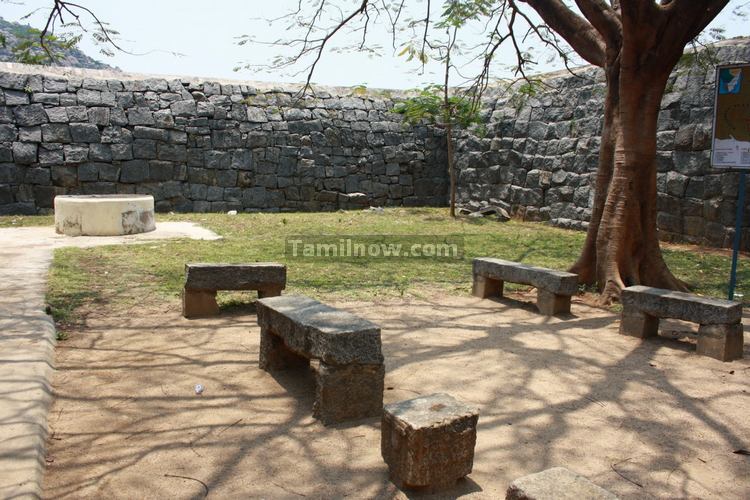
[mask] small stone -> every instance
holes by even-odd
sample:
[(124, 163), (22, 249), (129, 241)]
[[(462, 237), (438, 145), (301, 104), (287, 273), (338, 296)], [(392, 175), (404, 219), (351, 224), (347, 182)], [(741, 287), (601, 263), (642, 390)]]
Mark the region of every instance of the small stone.
[(47, 115), (42, 104), (33, 104), (28, 106), (16, 106), (13, 110), (17, 126), (33, 126), (42, 124), (48, 121)]
[(101, 135), (97, 126), (97, 125), (89, 123), (70, 123), (70, 131), (73, 142), (90, 143), (98, 143), (101, 139)]
[(29, 164), (37, 162), (37, 144), (35, 143), (14, 142), (12, 146), (14, 161), (19, 164)]
[(43, 124), (41, 128), (43, 141), (47, 143), (68, 143), (72, 142), (69, 126), (68, 124), (56, 123), (52, 123), (48, 124)]
[(29, 96), (26, 92), (17, 90), (10, 90), (6, 89), (4, 92), (5, 96), (5, 104), (11, 106), (25, 105), (29, 104)]

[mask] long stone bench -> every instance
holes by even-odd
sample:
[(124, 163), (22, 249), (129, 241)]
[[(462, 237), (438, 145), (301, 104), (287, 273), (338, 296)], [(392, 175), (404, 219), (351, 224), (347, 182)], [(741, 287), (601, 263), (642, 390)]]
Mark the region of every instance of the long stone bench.
[(700, 324), (697, 345), (697, 353), (724, 361), (743, 358), (743, 350), (742, 303), (705, 297), (692, 294), (644, 286), (632, 286), (624, 289), (621, 295), (621, 302), (623, 307), (620, 328), (621, 334), (642, 338), (652, 337), (658, 335), (659, 318), (673, 318)]
[(278, 263), (258, 263), (238, 264), (216, 263), (190, 263), (185, 265), (185, 282), (183, 294), (183, 315), (187, 318), (210, 316), (218, 314), (219, 310), (216, 300), (216, 294), (218, 290), (257, 290), (259, 298), (278, 296), (285, 287), (286, 283), (286, 266)]
[(571, 296), (577, 293), (578, 287), (578, 276), (572, 273), (531, 266), (515, 262), (492, 258), (476, 258), (473, 262), (473, 295), (482, 298), (493, 296), (503, 297), (504, 281), (516, 283), (531, 285), (537, 288), (537, 307), (542, 314), (551, 316), (557, 314), (570, 312)]
[(298, 296), (282, 296), (262, 299), (257, 302), (258, 322), (261, 330), (259, 364), (261, 369), (271, 371), (310, 365), (315, 376), (316, 386), (313, 415), (327, 425), (339, 422), (381, 415), (383, 406), (384, 372), (383, 356), (381, 350), (381, 332), (378, 326), (353, 314), (333, 308), (308, 297)]

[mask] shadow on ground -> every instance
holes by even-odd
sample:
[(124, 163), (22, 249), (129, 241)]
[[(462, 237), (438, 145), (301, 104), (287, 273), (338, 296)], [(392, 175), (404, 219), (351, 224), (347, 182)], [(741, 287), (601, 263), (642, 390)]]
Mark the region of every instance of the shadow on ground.
[[(512, 479), (554, 466), (566, 466), (624, 498), (665, 497), (743, 498), (750, 496), (750, 458), (732, 452), (750, 448), (750, 362), (723, 363), (696, 355), (689, 325), (667, 324), (664, 330), (677, 332), (683, 341), (661, 338), (646, 342), (618, 335), (615, 315), (574, 303), (573, 314), (565, 318), (545, 318), (513, 301), (447, 297), (433, 300), (337, 304), (382, 326), (386, 367), (386, 403), (435, 392), (447, 392), (481, 408), (474, 472), (443, 497), (501, 498)], [(229, 311), (214, 319), (185, 321), (175, 305), (121, 317), (89, 317), (86, 327), (58, 346), (54, 404), (50, 416), (51, 435), (44, 489), (46, 497), (95, 496), (198, 498), (206, 497), (329, 498), (407, 498), (387, 480), (387, 470), (380, 456), (379, 419), (325, 428), (311, 417), (312, 380), (303, 372), (270, 375), (257, 368), (259, 332), (253, 315)], [(206, 387), (202, 396), (193, 392), (198, 382)], [(410, 492), (410, 499), (426, 496)]]

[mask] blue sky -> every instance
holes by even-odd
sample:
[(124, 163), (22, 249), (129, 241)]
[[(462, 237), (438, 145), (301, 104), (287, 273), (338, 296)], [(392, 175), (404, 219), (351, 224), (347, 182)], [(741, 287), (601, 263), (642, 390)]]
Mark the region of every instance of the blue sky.
[[(242, 63), (262, 64), (268, 62), (279, 52), (278, 48), (254, 45), (238, 46), (238, 36), (251, 34), (264, 41), (299, 33), (287, 32), (283, 21), (270, 23), (263, 19), (276, 18), (296, 7), (297, 0), (276, 0), (272, 2), (253, 0), (216, 0), (209, 2), (202, 0), (128, 0), (124, 2), (107, 0), (79, 0), (81, 4), (90, 8), (120, 32), (123, 45), (133, 52), (146, 55), (116, 54), (113, 58), (97, 54), (98, 49), (86, 38), (80, 47), (91, 56), (130, 72), (197, 76), (268, 81), (302, 81), (305, 75), (295, 75), (290, 72), (272, 73), (253, 69), (234, 72), (233, 68)], [(394, 55), (390, 45), (391, 40), (382, 24), (373, 26), (370, 31), (372, 43), (383, 45), (382, 57), (373, 57), (360, 53), (326, 53), (319, 66), (313, 81), (328, 85), (361, 85), (385, 88), (413, 88), (442, 79), (441, 69), (432, 63), (422, 74), (418, 66)], [(0, 3), (1, 15), (8, 20), (15, 21), (37, 8), (49, 8), (52, 0), (26, 0), (21, 3), (7, 0)], [(712, 26), (725, 27), (727, 37), (750, 34), (744, 26), (748, 21), (731, 16), (732, 6), (743, 2), (733, 0)], [(498, 58), (492, 75), (499, 78), (513, 76), (506, 68), (514, 59), (509, 46)], [(542, 54), (538, 71), (546, 71), (561, 68), (559, 61), (546, 62), (548, 57)], [(40, 28), (47, 11), (40, 10), (25, 22)], [(481, 39), (471, 27), (463, 37), (467, 44), (478, 43)], [(351, 9), (360, 0), (338, 0), (339, 4)], [(424, 1), (413, 0), (415, 18), (424, 6)], [(340, 38), (340, 43), (352, 43), (354, 36)], [(476, 66), (468, 65), (462, 68), (469, 75)]]

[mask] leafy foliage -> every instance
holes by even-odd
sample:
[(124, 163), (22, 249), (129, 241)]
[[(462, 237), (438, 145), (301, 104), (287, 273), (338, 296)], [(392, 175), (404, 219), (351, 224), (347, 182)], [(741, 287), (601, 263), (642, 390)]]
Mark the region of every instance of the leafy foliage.
[[(25, 24), (10, 22), (0, 18), (0, 61), (10, 61), (30, 64), (53, 65), (60, 65), (96, 69), (108, 69), (112, 67), (88, 56), (77, 48), (78, 42), (85, 33), (74, 24), (60, 26), (61, 30), (44, 37), (44, 45), (51, 54), (47, 54), (42, 46), (41, 31)], [(104, 42), (100, 44), (102, 54), (110, 50), (110, 45)], [(89, 30), (88, 34), (95, 38), (96, 34)]]
[(42, 65), (51, 64), (63, 58), (69, 50), (76, 47), (81, 38), (80, 35), (58, 35), (47, 33), (42, 36), (42, 32), (34, 28), (31, 28), (19, 34), (16, 44), (12, 46), (11, 51), (15, 59), (19, 62), (27, 64)]
[(440, 85), (430, 85), (421, 90), (417, 95), (395, 104), (393, 110), (397, 113), (402, 114), (408, 123), (413, 124), (424, 122), (435, 124), (439, 126), (444, 126), (449, 123), (455, 126), (467, 127), (471, 125), (481, 123), (481, 118), (478, 108), (472, 104), (471, 100), (460, 95), (449, 96), (447, 106), (444, 97), (444, 87)]
[(529, 79), (520, 84), (511, 97), (509, 102), (517, 110), (523, 107), (529, 99), (537, 95), (543, 85), (542, 81), (538, 79)]

